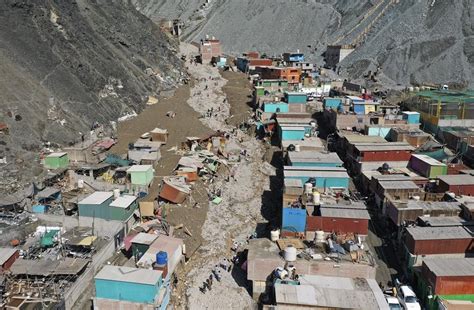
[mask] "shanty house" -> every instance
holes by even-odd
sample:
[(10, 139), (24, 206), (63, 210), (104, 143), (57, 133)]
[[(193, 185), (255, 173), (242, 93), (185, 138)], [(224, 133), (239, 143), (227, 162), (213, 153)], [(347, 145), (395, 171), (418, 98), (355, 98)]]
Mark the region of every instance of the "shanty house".
[(438, 176), (439, 183), (438, 186), (438, 192), (452, 192), (458, 195), (465, 195), (474, 196), (474, 176), (467, 174), (460, 174), (458, 175), (446, 175)]
[(160, 142), (164, 144), (166, 144), (169, 136), (168, 130), (166, 129), (156, 128), (151, 131), (150, 132), (151, 140), (155, 142)]
[(154, 176), (154, 170), (152, 165), (135, 165), (127, 169), (127, 174), (129, 174), (131, 178), (131, 182), (132, 186), (143, 187), (147, 187), (152, 183)]
[(429, 156), (421, 154), (413, 154), (410, 159), (409, 163), (409, 167), (418, 173), (423, 176), (431, 179), (443, 175), (447, 175), (447, 165), (438, 161)]
[(154, 234), (143, 233), (139, 233), (136, 235), (131, 239), (132, 255), (138, 260), (147, 252), (150, 247), (150, 246), (158, 237), (158, 235)]
[(284, 94), (284, 98), (287, 103), (290, 104), (305, 104), (307, 101), (307, 97), (306, 93), (294, 92), (285, 92)]
[(125, 195), (115, 199), (109, 206), (109, 214), (107, 219), (112, 220), (125, 221), (130, 218), (136, 209), (138, 208), (137, 197), (129, 195)]
[(57, 153), (52, 153), (46, 156), (44, 160), (44, 164), (46, 168), (51, 169), (56, 169), (67, 168), (69, 164), (69, 158), (67, 153), (65, 152), (55, 152)]
[(304, 139), (306, 130), (305, 127), (299, 126), (279, 126), (279, 130), (281, 134), (280, 137), (281, 137), (281, 141), (290, 140), (302, 140)]
[(287, 156), (288, 158), (288, 164), (292, 166), (298, 166), (321, 167), (342, 167), (343, 162), (336, 153), (325, 153), (309, 151), (301, 151), (299, 152), (288, 152)]
[(263, 111), (267, 113), (288, 113), (289, 111), (289, 106), (287, 103), (283, 102), (265, 102), (263, 106)]
[(113, 192), (105, 192), (97, 191), (82, 200), (78, 202), (78, 208), (79, 216), (91, 217), (104, 218), (108, 218), (108, 209), (110, 204), (113, 200)]
[(419, 279), (425, 292), (423, 295), (427, 295), (432, 294), (448, 300), (469, 300), (474, 303), (474, 258), (426, 258), (423, 262)]
[(354, 152), (353, 156), (356, 160), (360, 162), (369, 161), (408, 161), (411, 157), (412, 152), (414, 151), (414, 147), (404, 142), (388, 142), (383, 144), (379, 143), (362, 143), (354, 144)]
[(315, 169), (305, 169), (305, 167), (293, 167), (297, 169), (291, 169), (292, 167), (285, 166), (284, 173), (285, 178), (292, 179), (296, 179), (300, 180), (303, 184), (308, 182), (311, 177), (315, 180), (315, 186), (316, 188), (324, 191), (330, 188), (343, 188), (347, 189), (349, 186), (349, 176), (344, 168), (339, 168), (327, 169), (331, 167), (312, 167)]
[(94, 278), (96, 294), (96, 299), (106, 299), (114, 301), (126, 301), (136, 303), (156, 305), (158, 301), (159, 293), (162, 288), (162, 272), (160, 271), (119, 266), (106, 265), (102, 269)]
[(338, 111), (342, 109), (342, 99), (340, 98), (331, 98), (327, 97), (329, 98), (324, 98), (323, 105), (324, 108), (327, 109), (332, 109)]
[(346, 233), (354, 233), (362, 235), (368, 235), (368, 228), (370, 216), (366, 209), (356, 208), (351, 208), (343, 205), (339, 206), (324, 207), (320, 207), (318, 216), (309, 216), (307, 220), (307, 231), (314, 231), (321, 230), (329, 233), (336, 232), (345, 234)]

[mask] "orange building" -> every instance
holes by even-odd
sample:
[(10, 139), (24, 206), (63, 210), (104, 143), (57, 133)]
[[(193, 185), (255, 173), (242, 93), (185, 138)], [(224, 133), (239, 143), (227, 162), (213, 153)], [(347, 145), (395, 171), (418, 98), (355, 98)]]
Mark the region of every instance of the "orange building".
[(300, 83), (301, 75), (301, 69), (292, 67), (261, 67), (259, 71), (262, 79), (280, 79), (287, 80), (289, 84), (295, 84)]

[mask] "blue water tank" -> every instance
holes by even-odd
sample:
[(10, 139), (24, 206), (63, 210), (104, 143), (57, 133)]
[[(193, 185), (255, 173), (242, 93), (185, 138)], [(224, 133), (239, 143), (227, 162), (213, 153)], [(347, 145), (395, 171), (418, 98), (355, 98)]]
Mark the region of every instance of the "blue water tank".
[(156, 263), (159, 265), (163, 265), (167, 264), (168, 259), (167, 254), (166, 252), (162, 251), (161, 251), (156, 254)]

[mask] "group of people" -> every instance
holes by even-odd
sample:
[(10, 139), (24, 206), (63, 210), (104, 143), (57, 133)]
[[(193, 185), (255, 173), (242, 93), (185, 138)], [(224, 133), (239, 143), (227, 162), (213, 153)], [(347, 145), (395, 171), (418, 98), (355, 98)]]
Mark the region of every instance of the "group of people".
[(214, 279), (215, 279), (219, 282), (220, 282), (222, 278), (222, 273), (221, 275), (222, 270), (228, 272), (230, 272), (232, 268), (232, 262), (225, 258), (218, 264), (220, 265), (215, 265), (211, 272), (211, 273), (208, 278), (204, 281), (202, 286), (198, 289), (204, 294), (209, 290), (211, 292)]

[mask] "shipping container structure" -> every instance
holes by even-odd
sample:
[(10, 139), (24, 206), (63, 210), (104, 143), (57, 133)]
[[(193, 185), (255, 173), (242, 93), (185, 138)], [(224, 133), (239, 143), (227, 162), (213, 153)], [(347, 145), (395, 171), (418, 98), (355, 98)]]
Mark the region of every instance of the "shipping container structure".
[(472, 300), (474, 300), (474, 258), (428, 258), (423, 261), (421, 273), (426, 282), (431, 286), (433, 294), (442, 296), (449, 299), (449, 295), (471, 295)]
[(409, 124), (419, 124), (420, 122), (420, 114), (419, 112), (409, 111), (406, 111), (402, 112), (402, 119), (406, 121)]
[(162, 288), (162, 272), (157, 270), (153, 270), (134, 268), (122, 266), (105, 265), (102, 269), (94, 278), (96, 295), (96, 298), (122, 301), (126, 301), (145, 304), (156, 304), (158, 299), (159, 293)]
[(365, 131), (366, 135), (371, 136), (379, 136), (385, 139), (389, 139), (391, 130), (393, 127), (390, 125), (366, 125), (365, 127)]
[(454, 226), (452, 227), (410, 227), (406, 228), (405, 246), (410, 253), (416, 256), (442, 254), (465, 254), (474, 255), (474, 235), (473, 226)]
[(408, 161), (411, 157), (411, 155), (414, 150), (412, 146), (405, 142), (388, 142), (383, 144), (377, 143), (360, 143), (354, 144), (354, 152), (352, 155), (355, 160), (359, 162), (368, 161)]
[(421, 175), (428, 178), (433, 179), (439, 177), (437, 176), (446, 175), (448, 169), (446, 164), (442, 163), (435, 159), (429, 156), (420, 154), (413, 154), (410, 159), (409, 163), (409, 167)]
[(0, 274), (10, 269), (10, 268), (13, 264), (19, 257), (19, 252), (17, 249), (13, 248), (1, 247), (0, 250)]
[(456, 152), (460, 152), (465, 153), (467, 150), (467, 146), (474, 144), (474, 131), (470, 128), (454, 128), (448, 127), (446, 128), (442, 128), (439, 136), (441, 136), (443, 141), (448, 147)]
[[(295, 170), (285, 167), (284, 172), (284, 177), (290, 179), (296, 179), (300, 180), (303, 184), (308, 182), (310, 178), (315, 178), (315, 187), (320, 190), (325, 191), (331, 188), (340, 188), (347, 189), (349, 186), (349, 176), (346, 171), (329, 171), (323, 168), (327, 168), (329, 167), (312, 167), (319, 170), (303, 169), (306, 167), (294, 167), (302, 170)], [(331, 169), (338, 169), (336, 168), (329, 168)]]
[(307, 220), (306, 229), (308, 231), (314, 231), (321, 230), (328, 233), (333, 233), (333, 232), (345, 234), (350, 233), (354, 233), (362, 235), (368, 235), (368, 228), (370, 216), (366, 209), (354, 208), (350, 208), (350, 206), (342, 205), (336, 205), (334, 206), (324, 206), (318, 209), (316, 216), (308, 216)]
[(67, 153), (65, 152), (55, 152), (57, 153), (52, 153), (46, 156), (44, 160), (44, 166), (48, 169), (64, 169), (68, 167), (69, 163), (69, 158)]
[(293, 166), (298, 166), (321, 167), (343, 167), (343, 162), (336, 153), (327, 153), (308, 151), (301, 151), (297, 152), (287, 152), (287, 159), (288, 165)]
[(432, 139), (431, 135), (419, 129), (412, 129), (392, 128), (389, 134), (388, 139), (393, 142), (402, 142), (404, 141), (408, 143), (412, 146), (416, 148), (420, 147), (428, 141)]
[(108, 215), (107, 209), (114, 198), (112, 192), (105, 192), (97, 191), (88, 196), (82, 200), (78, 202), (78, 208), (79, 216), (104, 218), (109, 216)]
[(453, 192), (456, 196), (465, 195), (474, 196), (474, 176), (465, 174), (460, 174), (458, 175), (445, 175), (437, 177), (439, 181), (438, 186), (438, 192), (442, 193), (445, 192)]

